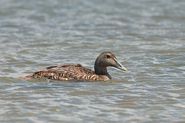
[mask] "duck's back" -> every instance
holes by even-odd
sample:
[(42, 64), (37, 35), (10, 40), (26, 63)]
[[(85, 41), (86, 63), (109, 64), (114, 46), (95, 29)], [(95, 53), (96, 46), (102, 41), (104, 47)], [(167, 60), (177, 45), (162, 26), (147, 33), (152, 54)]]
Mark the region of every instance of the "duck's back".
[(30, 76), (27, 77), (36, 78), (46, 78), (54, 80), (93, 80), (91, 81), (96, 80), (105, 80), (103, 79), (107, 80), (107, 77), (106, 76), (96, 75), (95, 72), (87, 68), (86, 68), (79, 64), (65, 64), (67, 65), (51, 66), (46, 68), (46, 69), (39, 71), (35, 72)]

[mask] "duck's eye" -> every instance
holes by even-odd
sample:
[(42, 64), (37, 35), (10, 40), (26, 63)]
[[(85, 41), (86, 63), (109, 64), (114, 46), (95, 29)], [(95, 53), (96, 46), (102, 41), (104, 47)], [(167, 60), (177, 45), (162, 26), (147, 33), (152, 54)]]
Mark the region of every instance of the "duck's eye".
[(106, 55), (106, 58), (111, 58), (111, 56), (110, 55)]

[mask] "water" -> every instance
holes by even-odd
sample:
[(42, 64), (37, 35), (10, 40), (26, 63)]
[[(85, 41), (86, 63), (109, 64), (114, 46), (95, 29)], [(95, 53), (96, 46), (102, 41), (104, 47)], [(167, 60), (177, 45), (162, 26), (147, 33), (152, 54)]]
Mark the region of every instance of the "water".
[[(22, 0), (1, 0), (0, 3), (0, 92), (0, 123), (38, 123), (85, 122), (101, 122), (154, 123), (158, 122), (165, 123), (176, 123), (185, 122), (185, 20), (185, 1), (181, 0), (139, 0), (105, 0), (41, 0), (34, 1)], [(90, 68), (93, 68), (94, 60), (99, 53), (108, 50), (113, 51), (121, 62), (130, 70), (126, 73), (110, 68), (109, 71), (113, 78), (111, 82), (98, 82), (94, 83), (88, 82), (50, 82), (45, 80), (41, 81), (34, 81), (30, 82), (16, 79), (21, 76), (43, 68), (50, 65), (69, 63), (80, 63)]]

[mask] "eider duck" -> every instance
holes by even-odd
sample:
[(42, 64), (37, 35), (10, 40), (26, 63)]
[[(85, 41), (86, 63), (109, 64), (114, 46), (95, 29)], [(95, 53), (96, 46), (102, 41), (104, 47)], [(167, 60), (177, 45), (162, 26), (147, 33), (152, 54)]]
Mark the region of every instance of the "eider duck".
[(119, 62), (118, 61), (114, 54), (110, 52), (103, 52), (96, 58), (94, 66), (94, 71), (82, 66), (83, 65), (77, 64), (67, 64), (55, 66), (51, 66), (46, 68), (46, 69), (35, 72), (32, 74), (24, 77), (24, 79), (30, 80), (31, 79), (36, 79), (45, 78), (53, 80), (59, 80), (63, 81), (65, 80), (84, 81), (103, 81), (110, 80), (111, 78), (111, 77), (107, 71), (107, 67), (114, 67), (123, 71), (127, 71), (127, 68), (126, 68)]

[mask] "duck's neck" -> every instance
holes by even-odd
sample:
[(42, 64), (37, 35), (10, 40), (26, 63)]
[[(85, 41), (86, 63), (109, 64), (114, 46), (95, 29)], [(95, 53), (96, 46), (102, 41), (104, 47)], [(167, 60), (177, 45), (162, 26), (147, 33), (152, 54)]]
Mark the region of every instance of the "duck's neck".
[(107, 69), (106, 67), (103, 67), (95, 63), (94, 67), (95, 71), (95, 74), (100, 75), (105, 75), (109, 77), (110, 80), (111, 78), (112, 77), (108, 74)]
[(95, 72), (97, 75), (107, 75), (108, 74), (107, 69), (106, 67), (101, 67), (96, 65), (94, 66)]

